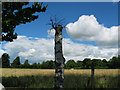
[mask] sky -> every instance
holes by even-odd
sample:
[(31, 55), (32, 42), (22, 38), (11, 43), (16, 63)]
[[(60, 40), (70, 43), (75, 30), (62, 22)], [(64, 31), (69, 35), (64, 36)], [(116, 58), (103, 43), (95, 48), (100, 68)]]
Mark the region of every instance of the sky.
[(0, 55), (1, 55), (5, 52), (9, 54), (11, 58), (10, 59), (11, 63), (15, 57), (20, 56), (21, 61), (22, 63), (27, 59), (28, 59), (30, 63), (39, 62), (41, 63), (42, 61), (49, 60), (54, 60), (54, 36), (55, 30), (52, 29), (50, 32), (51, 26), (46, 24), (50, 23), (49, 22), (50, 18), (56, 16), (59, 18), (64, 18), (64, 20), (63, 27), (64, 25), (63, 34), (63, 49), (64, 57), (65, 57), (67, 61), (71, 59), (74, 59), (75, 61), (80, 60), (82, 61), (85, 58), (98, 58), (105, 59), (109, 60), (112, 57), (117, 55), (118, 53), (118, 3), (112, 2), (44, 2), (44, 5), (48, 5), (46, 12), (41, 13), (37, 13), (35, 14), (39, 14), (39, 18), (36, 20), (30, 23), (20, 25), (16, 27), (15, 32), (19, 35), (17, 39), (13, 42), (3, 42), (2, 48), (0, 51)]

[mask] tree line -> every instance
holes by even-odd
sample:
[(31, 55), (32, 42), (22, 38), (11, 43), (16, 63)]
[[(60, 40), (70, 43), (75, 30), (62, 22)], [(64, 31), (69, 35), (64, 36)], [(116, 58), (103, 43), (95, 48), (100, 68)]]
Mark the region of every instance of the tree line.
[[(65, 64), (65, 69), (89, 69), (93, 67), (96, 69), (119, 69), (120, 67), (120, 54), (117, 58), (117, 56), (112, 57), (111, 59), (107, 61), (106, 59), (100, 60), (102, 59), (96, 59), (86, 58), (82, 61), (79, 60), (75, 62), (75, 60), (71, 60), (73, 59), (67, 61)], [(55, 69), (55, 61), (51, 60), (47, 61), (43, 61), (42, 63), (34, 63), (30, 64), (28, 60), (24, 60), (26, 61), (22, 64), (20, 61), (20, 57), (18, 56), (14, 59), (12, 63), (10, 63), (10, 56), (6, 53), (4, 53), (1, 57), (2, 64), (2, 68), (26, 68), (41, 69)]]

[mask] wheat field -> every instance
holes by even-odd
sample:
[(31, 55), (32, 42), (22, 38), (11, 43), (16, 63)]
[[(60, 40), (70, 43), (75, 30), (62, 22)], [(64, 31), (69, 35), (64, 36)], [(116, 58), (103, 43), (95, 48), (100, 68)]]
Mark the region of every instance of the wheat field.
[[(53, 69), (19, 69), (7, 68), (3, 68), (2, 71), (2, 81), (4, 86), (9, 87), (18, 87), (35, 88), (53, 88), (54, 86), (54, 78), (55, 70)], [(64, 72), (65, 77), (64, 82), (64, 87), (67, 88), (85, 88), (89, 87), (91, 74), (91, 70), (89, 69), (65, 69)], [(95, 69), (95, 88), (115, 88), (119, 87), (119, 81), (118, 83), (119, 77), (119, 69)]]
[[(0, 71), (2, 71), (2, 77), (16, 76), (20, 77), (18, 76), (34, 75), (54, 75), (55, 71), (56, 70), (50, 69), (20, 69), (6, 68), (8, 69), (4, 68)], [(105, 75), (110, 76), (108, 75), (113, 76), (114, 76), (118, 75), (119, 71), (119, 69), (96, 69), (95, 71), (95, 75), (99, 76), (97, 75), (101, 76)], [(64, 74), (66, 75), (73, 74), (77, 75), (84, 74), (90, 75), (91, 74), (91, 70), (89, 69), (69, 69), (67, 70), (68, 69), (64, 70)]]

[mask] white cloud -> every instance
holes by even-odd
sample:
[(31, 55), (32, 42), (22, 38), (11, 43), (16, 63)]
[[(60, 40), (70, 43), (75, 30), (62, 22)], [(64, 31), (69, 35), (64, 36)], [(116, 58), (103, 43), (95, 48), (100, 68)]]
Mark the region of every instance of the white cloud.
[(118, 49), (116, 48), (110, 48), (112, 49), (108, 48), (105, 48), (96, 46), (92, 46), (83, 44), (75, 43), (68, 39), (65, 39), (63, 45), (65, 46), (63, 48), (65, 57), (69, 60), (69, 59), (82, 60), (85, 58), (90, 58), (88, 57), (93, 58), (101, 58), (102, 59), (103, 58), (110, 59), (112, 56), (117, 55), (118, 51)]
[(55, 35), (55, 29), (52, 29), (48, 30), (48, 37), (54, 37)]
[(37, 50), (33, 49), (29, 49), (28, 51), (22, 52), (19, 53), (18, 56), (27, 57), (32, 56), (35, 52)]
[(4, 50), (0, 49), (0, 55), (1, 57), (3, 53), (6, 53)]
[(120, 0), (111, 0), (114, 2), (119, 2)]
[[(18, 39), (13, 42), (6, 43), (3, 47), (10, 56), (11, 58), (11, 62), (16, 56), (20, 56), (22, 64), (25, 60), (26, 59), (28, 59), (30, 63), (37, 62), (41, 62), (45, 60), (52, 60), (50, 59), (54, 60), (54, 39), (37, 38), (32, 38), (32, 41), (31, 38), (32, 37), (20, 36), (19, 35)], [(117, 55), (117, 48), (107, 48), (95, 46), (86, 45), (82, 44), (76, 43), (67, 38), (66, 38), (64, 39), (63, 40), (63, 49), (64, 55), (66, 59), (67, 60), (71, 59), (78, 60), (83, 60), (83, 59), (88, 57), (95, 58), (104, 58), (108, 59), (115, 55)]]
[(101, 24), (99, 24), (99, 23), (95, 17), (94, 15), (86, 16), (88, 15), (81, 15), (83, 16), (79, 17), (78, 21), (75, 21), (77, 22), (67, 24), (66, 27), (67, 32), (70, 36), (76, 40), (83, 41), (94, 41), (98, 43), (100, 45), (104, 46), (108, 46), (113, 47), (118, 46), (118, 26), (114, 26), (110, 28), (105, 27)]
[(10, 43), (5, 44), (3, 48), (6, 49), (6, 50), (10, 56), (11, 58), (11, 62), (16, 56), (20, 56), (23, 63), (25, 59), (27, 59), (31, 61), (32, 62), (41, 62), (47, 59), (53, 59), (53, 55), (50, 54), (53, 54), (53, 48), (52, 48), (53, 46), (52, 41), (48, 39), (40, 38), (32, 38), (32, 39), (31, 41), (31, 37), (22, 36), (18, 36), (18, 39), (13, 42), (8, 42)]

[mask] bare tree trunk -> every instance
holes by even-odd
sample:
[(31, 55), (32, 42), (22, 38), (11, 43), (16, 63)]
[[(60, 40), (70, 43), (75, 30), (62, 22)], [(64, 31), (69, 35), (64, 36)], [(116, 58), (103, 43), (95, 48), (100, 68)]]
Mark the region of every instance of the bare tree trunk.
[(56, 65), (55, 72), (55, 86), (53, 87), (58, 88), (63, 88), (64, 74), (64, 66), (65, 58), (63, 57), (62, 48), (62, 31), (63, 27), (60, 25), (59, 25), (55, 27), (55, 67)]

